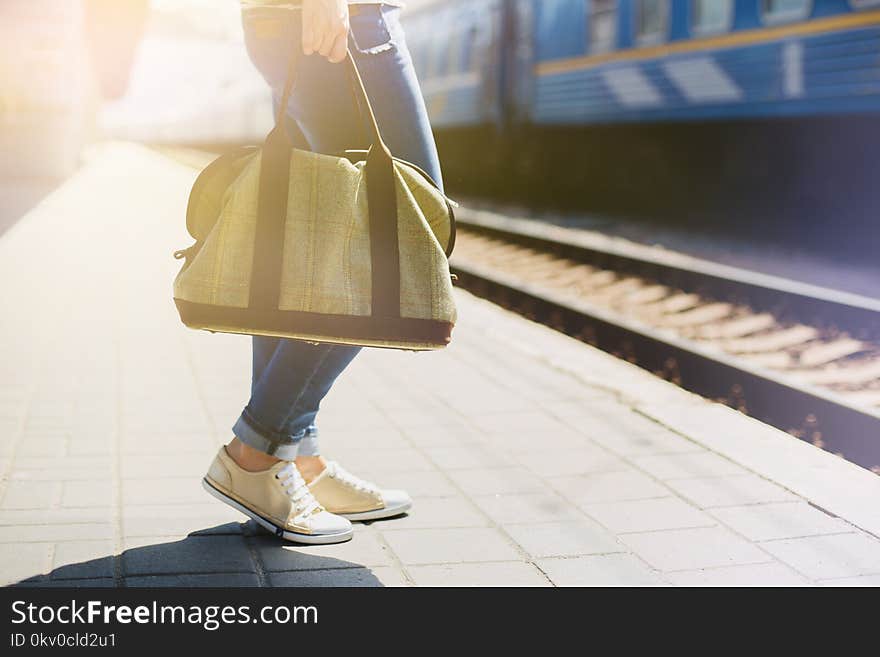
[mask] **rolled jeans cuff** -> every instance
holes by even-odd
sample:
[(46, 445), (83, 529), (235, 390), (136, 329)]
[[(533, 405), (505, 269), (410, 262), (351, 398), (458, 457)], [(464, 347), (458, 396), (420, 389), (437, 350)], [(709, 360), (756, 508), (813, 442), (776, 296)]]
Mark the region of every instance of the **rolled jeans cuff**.
[(317, 428), (313, 425), (307, 429), (304, 437), (299, 442), (297, 456), (318, 456), (320, 453)]
[(301, 453), (299, 448), (308, 430), (304, 430), (296, 436), (285, 435), (257, 428), (256, 423), (243, 412), (234, 425), (232, 430), (234, 435), (243, 443), (255, 449), (285, 461), (290, 461), (294, 459)]

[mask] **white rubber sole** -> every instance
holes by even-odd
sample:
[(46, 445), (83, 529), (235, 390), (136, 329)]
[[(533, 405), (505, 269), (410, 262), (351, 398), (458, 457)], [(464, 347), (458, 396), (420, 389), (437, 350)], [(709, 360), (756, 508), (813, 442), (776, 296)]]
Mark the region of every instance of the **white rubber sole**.
[(408, 502), (394, 507), (385, 507), (381, 509), (357, 513), (343, 513), (337, 514), (351, 521), (364, 521), (388, 518), (400, 515), (408, 511), (412, 506), (412, 502)]
[(204, 489), (212, 496), (251, 518), (264, 528), (279, 537), (291, 542), (306, 544), (329, 544), (345, 542), (351, 539), (354, 532), (350, 529), (344, 532), (332, 534), (307, 534), (289, 531), (256, 513), (223, 493), (210, 484), (207, 479), (203, 478), (202, 483)]

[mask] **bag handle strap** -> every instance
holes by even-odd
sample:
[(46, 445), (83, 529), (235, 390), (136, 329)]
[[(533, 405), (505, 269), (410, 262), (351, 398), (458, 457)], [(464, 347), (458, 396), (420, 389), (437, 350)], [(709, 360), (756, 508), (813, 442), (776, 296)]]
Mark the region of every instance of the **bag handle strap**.
[(296, 47), (295, 45), (289, 56), (286, 76), (282, 94), (275, 116), (275, 127), (278, 128), (284, 125), (284, 120), (296, 78), (296, 68), (297, 56)]
[(360, 111), (366, 121), (370, 132), (371, 141), (374, 148), (381, 149), (390, 158), (391, 154), (389, 149), (382, 138), (380, 130), (371, 104), (361, 76), (349, 49), (346, 55), (346, 63), (351, 81), (351, 85)]
[[(349, 85), (361, 117), (369, 131), (370, 144), (391, 157), (390, 151), (382, 138), (376, 117), (359, 71), (350, 50), (347, 48), (344, 63), (346, 67), (349, 79)], [(285, 83), (275, 117), (275, 130), (280, 132), (290, 141), (285, 128), (285, 117), (296, 79), (297, 48), (295, 45), (289, 57)]]

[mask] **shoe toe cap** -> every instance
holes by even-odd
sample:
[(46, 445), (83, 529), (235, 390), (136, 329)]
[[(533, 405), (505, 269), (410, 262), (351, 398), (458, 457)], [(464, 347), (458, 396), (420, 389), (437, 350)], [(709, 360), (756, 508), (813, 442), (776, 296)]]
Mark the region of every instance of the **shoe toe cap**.
[(409, 494), (405, 490), (392, 489), (382, 490), (382, 496), (386, 509), (396, 509), (403, 513), (412, 506), (412, 500)]
[(327, 511), (323, 511), (311, 517), (311, 528), (314, 534), (339, 534), (349, 532), (353, 529), (350, 521), (342, 516), (331, 513)]

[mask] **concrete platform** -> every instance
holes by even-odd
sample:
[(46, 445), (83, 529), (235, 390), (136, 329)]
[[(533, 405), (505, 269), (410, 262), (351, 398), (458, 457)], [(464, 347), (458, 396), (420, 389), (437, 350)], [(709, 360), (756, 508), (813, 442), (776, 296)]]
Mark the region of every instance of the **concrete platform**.
[(358, 526), (353, 541), (337, 546), (300, 548), (281, 544), (202, 492), (200, 478), (247, 398), (250, 342), (245, 338), (194, 332), (181, 327), (171, 300), (172, 250), (188, 245), (183, 213), (196, 170), (141, 147), (115, 143), (97, 148), (81, 171), (0, 238), (0, 363), (0, 579), (5, 584), (80, 586), (739, 585), (880, 584), (880, 477), (726, 408), (704, 401), (610, 356), (467, 295), (458, 294), (461, 319), (452, 346), (442, 353), (420, 354), (366, 350), (325, 401), (320, 421), (325, 454), (383, 485), (408, 487), (417, 503), (408, 517)]

